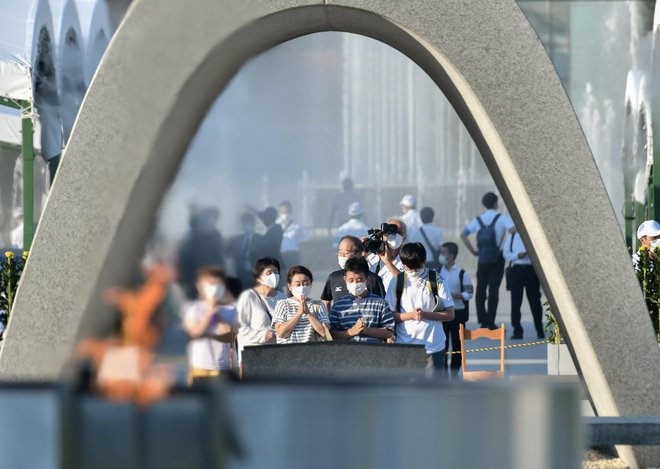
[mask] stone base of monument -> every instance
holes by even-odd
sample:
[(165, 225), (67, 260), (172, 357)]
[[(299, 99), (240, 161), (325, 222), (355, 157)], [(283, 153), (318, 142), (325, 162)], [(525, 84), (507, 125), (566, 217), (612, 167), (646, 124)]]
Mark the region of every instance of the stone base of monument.
[(557, 384), (537, 385), (502, 383), (475, 383), (460, 386), (440, 385), (424, 380), (414, 381), (392, 378), (386, 383), (373, 384), (334, 380), (258, 380), (210, 385), (196, 390), (181, 390), (144, 408), (128, 403), (110, 402), (95, 395), (77, 393), (60, 385), (32, 385), (19, 388), (0, 384), (0, 466), (4, 468), (82, 469), (87, 468), (157, 469), (254, 468), (397, 468), (438, 467), (475, 469), (490, 468), (547, 468), (578, 469), (585, 443), (584, 422), (580, 421), (577, 386)]
[(374, 344), (332, 341), (333, 342), (316, 342), (300, 344), (282, 344), (245, 347), (242, 354), (243, 378), (338, 378), (342, 379), (359, 378), (375, 378), (399, 376), (406, 377), (425, 377), (426, 353), (424, 347), (420, 345), (386, 344)]
[(557, 344), (547, 343), (547, 363), (548, 375), (552, 376), (559, 375), (578, 375), (577, 370), (566, 344)]

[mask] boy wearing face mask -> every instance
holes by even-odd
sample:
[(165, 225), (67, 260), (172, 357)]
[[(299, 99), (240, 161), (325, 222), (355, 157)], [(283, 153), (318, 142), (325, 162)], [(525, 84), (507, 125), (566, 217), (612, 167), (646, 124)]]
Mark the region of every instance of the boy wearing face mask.
[(325, 338), (329, 322), (326, 309), (322, 302), (309, 299), (313, 277), (311, 271), (303, 266), (298, 265), (289, 269), (287, 276), (288, 287), (292, 295), (291, 298), (278, 301), (274, 311), (272, 324), (276, 332), (278, 344), (304, 343), (309, 342), (317, 338)]
[[(358, 238), (348, 235), (340, 238), (337, 254), (337, 258), (340, 269), (333, 272), (329, 275), (321, 295), (321, 299), (326, 306), (326, 310), (330, 310), (331, 303), (349, 294), (345, 280), (345, 272), (344, 268), (348, 260), (352, 258), (358, 258), (363, 259), (364, 250), (362, 242)], [(372, 272), (368, 272), (366, 283), (368, 291), (379, 297), (384, 298), (386, 292), (380, 277)]]
[(184, 316), (183, 327), (191, 339), (188, 343), (187, 351), (189, 368), (189, 385), (195, 380), (216, 377), (223, 371), (232, 369), (235, 365), (235, 360), (233, 346), (235, 332), (236, 310), (233, 306), (220, 304), (225, 297), (226, 290), (225, 285), (226, 277), (223, 270), (217, 267), (208, 267), (200, 270), (197, 277), (196, 285), (199, 296), (199, 300), (193, 302), (187, 309)]
[(397, 234), (383, 236), (386, 243), (386, 248), (385, 252), (378, 254), (372, 253), (367, 256), (367, 260), (370, 266), (370, 270), (380, 276), (386, 290), (388, 289), (391, 282), (403, 269), (403, 265), (399, 254), (402, 246), (406, 239), (407, 229), (405, 223), (398, 219), (392, 218), (387, 221), (387, 224), (397, 225)]
[[(645, 247), (652, 250), (656, 248), (660, 247), (660, 224), (654, 220), (647, 220), (640, 224), (637, 230), (637, 236), (639, 241), (640, 247)], [(633, 264), (636, 270), (639, 260), (639, 251), (633, 255)]]
[(460, 325), (467, 323), (469, 316), (469, 301), (472, 299), (474, 291), (470, 274), (455, 263), (459, 251), (457, 243), (447, 242), (441, 245), (438, 261), (442, 266), (439, 272), (445, 280), (451, 295), (454, 302), (455, 314), (454, 320), (442, 323), (446, 338), (445, 349), (449, 352), (449, 343), (451, 340), (451, 347), (453, 352), (458, 352), (451, 355), (451, 363), (450, 370), (453, 375), (457, 375), (458, 371), (461, 367), (461, 362), (459, 329)]
[(359, 342), (383, 342), (392, 337), (395, 325), (393, 315), (384, 299), (370, 292), (367, 288), (367, 280), (370, 272), (368, 264), (364, 258), (355, 257), (347, 260), (344, 269), (346, 286), (349, 294), (335, 301), (330, 311), (330, 328), (334, 339)]
[(440, 274), (425, 267), (426, 251), (421, 243), (412, 243), (402, 246), (400, 256), (405, 270), (397, 276), (396, 280), (390, 283), (386, 299), (396, 322), (396, 343), (424, 345), (427, 353), (426, 370), (428, 376), (438, 376), (445, 367), (445, 336), (442, 322), (454, 320), (454, 303), (448, 287)]

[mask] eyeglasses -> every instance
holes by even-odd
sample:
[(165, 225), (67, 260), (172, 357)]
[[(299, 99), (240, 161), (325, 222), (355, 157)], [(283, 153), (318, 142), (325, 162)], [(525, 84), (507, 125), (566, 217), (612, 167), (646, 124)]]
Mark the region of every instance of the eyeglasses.
[(351, 257), (356, 254), (357, 254), (357, 251), (338, 251), (338, 256), (343, 257)]

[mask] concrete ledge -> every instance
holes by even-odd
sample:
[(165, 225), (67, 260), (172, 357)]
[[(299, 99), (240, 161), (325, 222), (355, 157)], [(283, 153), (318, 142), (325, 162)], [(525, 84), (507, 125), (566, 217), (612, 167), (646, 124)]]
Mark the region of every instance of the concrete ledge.
[(637, 416), (633, 417), (589, 417), (585, 418), (589, 433), (588, 439), (591, 446), (631, 445), (660, 445), (660, 416)]

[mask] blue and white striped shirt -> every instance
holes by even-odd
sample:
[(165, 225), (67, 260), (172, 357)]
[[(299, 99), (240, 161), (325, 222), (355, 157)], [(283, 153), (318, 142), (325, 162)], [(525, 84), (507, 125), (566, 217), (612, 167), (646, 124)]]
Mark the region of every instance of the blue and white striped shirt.
[[(384, 299), (370, 292), (367, 297), (363, 298), (354, 296), (349, 294), (336, 300), (331, 307), (330, 318), (330, 325), (331, 331), (345, 331), (349, 329), (356, 323), (359, 318), (362, 318), (366, 328), (385, 328), (393, 330), (395, 326), (394, 318), (389, 307)], [(358, 342), (381, 342), (383, 340), (362, 335), (358, 335), (349, 339)]]

